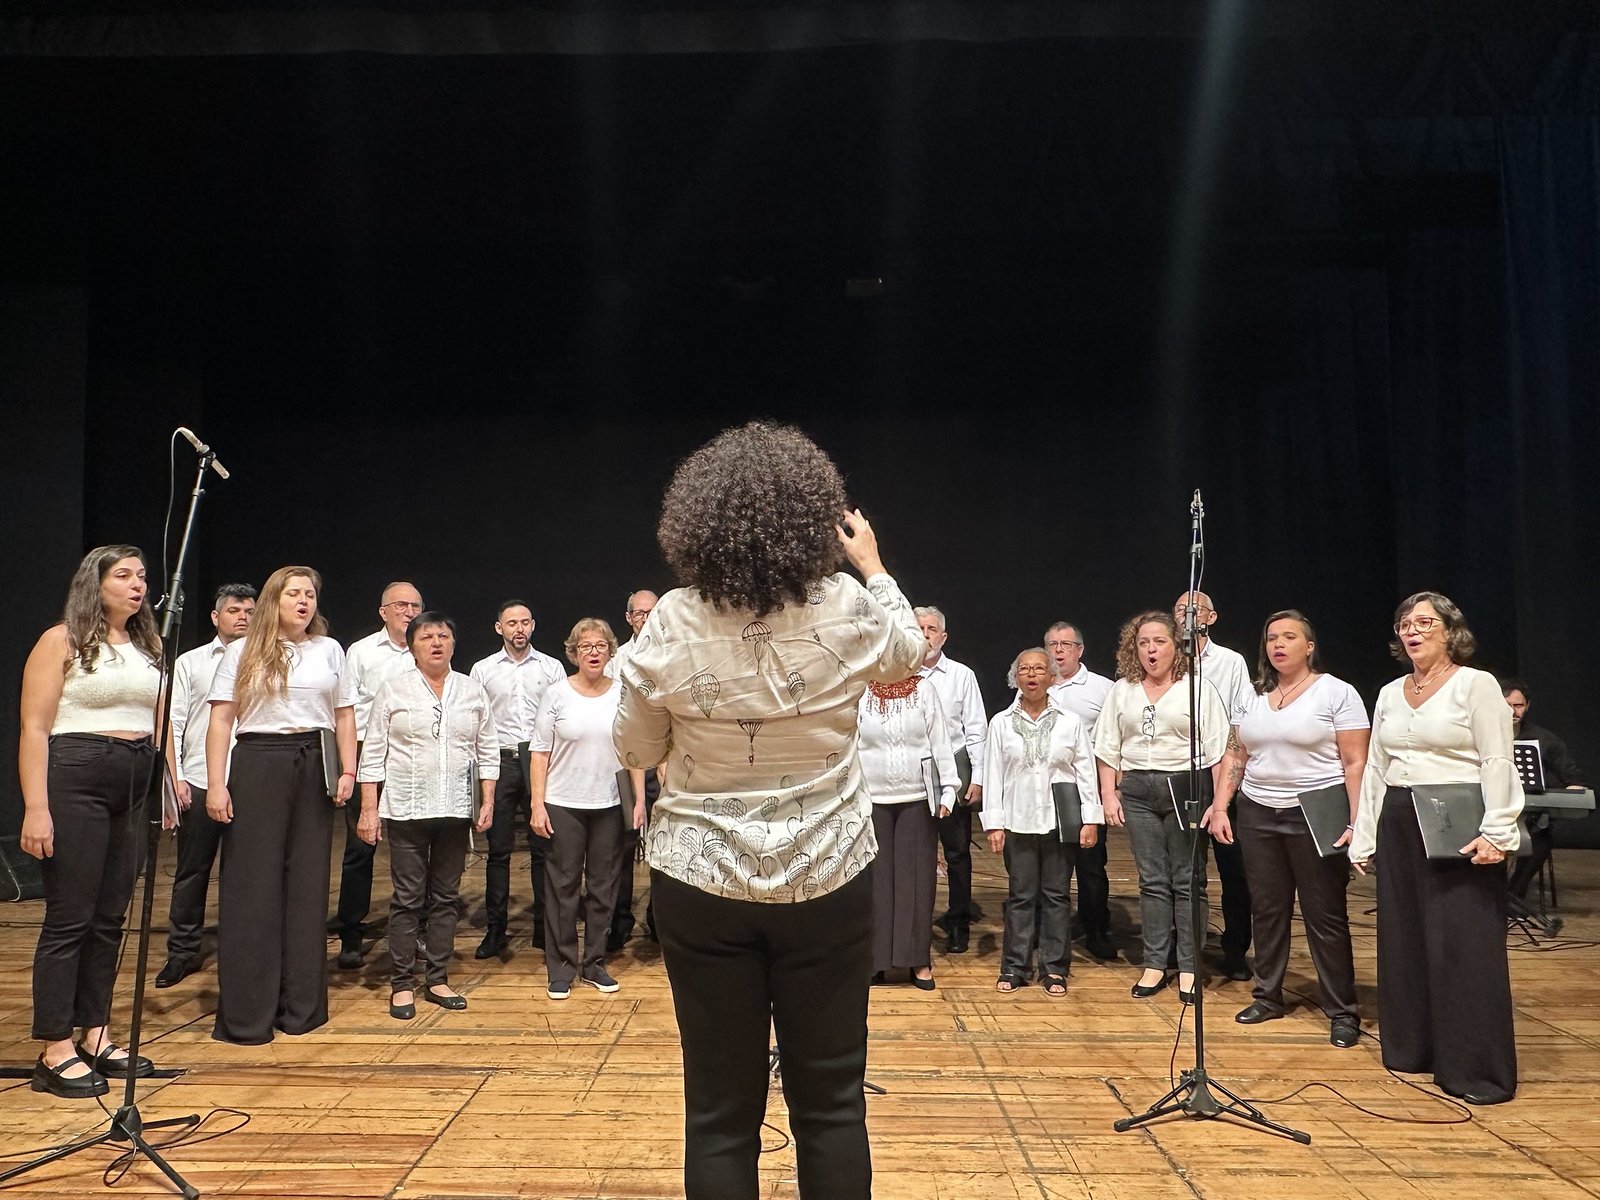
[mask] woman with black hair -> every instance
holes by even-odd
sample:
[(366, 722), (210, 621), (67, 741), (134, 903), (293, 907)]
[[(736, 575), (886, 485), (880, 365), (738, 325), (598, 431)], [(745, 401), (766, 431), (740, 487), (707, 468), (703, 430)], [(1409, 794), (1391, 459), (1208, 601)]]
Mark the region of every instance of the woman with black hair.
[(20, 840), (22, 850), (40, 859), (46, 906), (33, 966), (33, 1037), (46, 1044), (32, 1072), (31, 1089), (67, 1098), (95, 1097), (108, 1091), (106, 1077), (147, 1076), (154, 1067), (142, 1056), (134, 1061), (111, 1041), (108, 1024), (124, 918), (135, 884), (144, 804), (159, 801), (159, 773), (152, 771), (162, 678), (162, 649), (148, 595), (145, 564), (137, 547), (113, 544), (92, 550), (80, 563), (70, 585), (63, 622), (44, 632), (28, 658), (23, 677), (19, 766), (25, 809)]
[[(722, 434), (680, 464), (666, 495), (657, 537), (681, 587), (661, 597), (621, 669), (624, 691), (614, 733), (617, 747), (629, 768), (669, 767), (648, 838), (658, 928), (682, 1040), (686, 1107), (685, 1194), (692, 1200), (743, 1200), (757, 1196), (760, 1131), (768, 1090), (768, 1031), (775, 1025), (802, 1197), (859, 1200), (870, 1195), (871, 1172), (863, 1093), (868, 988), (872, 969), (872, 892), (865, 872), (876, 852), (870, 796), (862, 785), (857, 728), (858, 702), (869, 683), (907, 680), (921, 664), (924, 642), (910, 606), (881, 563), (874, 531), (859, 511), (846, 513), (842, 479), (827, 455), (793, 427), (754, 423)], [(866, 582), (834, 572), (846, 556)]]

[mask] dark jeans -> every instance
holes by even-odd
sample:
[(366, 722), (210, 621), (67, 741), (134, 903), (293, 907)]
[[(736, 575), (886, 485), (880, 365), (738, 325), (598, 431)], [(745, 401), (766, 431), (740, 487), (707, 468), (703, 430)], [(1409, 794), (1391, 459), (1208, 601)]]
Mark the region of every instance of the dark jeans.
[(224, 827), (206, 812), (206, 789), (191, 786), (191, 805), (182, 815), (177, 834), (177, 857), (169, 910), (169, 926), (167, 949), (169, 958), (195, 958), (199, 956), (209, 885)]
[[(545, 865), (545, 949), (548, 980), (570, 983), (576, 974), (603, 968), (617, 886), (625, 821), (621, 806), (598, 809), (577, 809), (550, 803), (547, 808), (553, 832)], [(583, 950), (580, 960), (577, 921), (579, 904), (587, 882)]]
[(651, 877), (661, 941), (682, 1044), (686, 1109), (684, 1191), (687, 1200), (753, 1200), (759, 1193), (760, 1128), (767, 1106), (769, 1031), (775, 1028), (802, 1200), (866, 1200), (872, 1188), (864, 1090), (868, 996), (872, 954), (871, 883), (864, 875), (817, 899), (791, 904), (749, 902), (718, 897), (653, 870)]
[[(335, 918), (335, 927), (344, 949), (360, 949), (365, 933), (365, 921), (370, 912), (376, 847), (362, 840), (357, 831), (360, 806), (360, 784), (351, 799), (344, 808), (345, 842), (341, 871), (340, 891)], [(358, 744), (357, 754), (358, 762), (361, 748)], [(381, 795), (382, 783), (377, 786)]]
[[(1203, 864), (1199, 879), (1193, 879), (1192, 835), (1180, 826), (1167, 781), (1179, 772), (1129, 771), (1123, 774), (1121, 788), (1128, 837), (1139, 877), (1144, 968), (1166, 971), (1175, 941), (1179, 970), (1195, 973), (1198, 947), (1194, 943), (1191, 904), (1199, 905), (1202, 931), (1205, 925), (1206, 881)], [(1209, 771), (1200, 774), (1202, 806), (1209, 804), (1212, 793)]]
[[(643, 830), (634, 829), (630, 818), (626, 823), (622, 853), (622, 867), (611, 928), (614, 936), (625, 938), (632, 933), (637, 923), (633, 912), (634, 880), (634, 867)], [(645, 770), (646, 826), (659, 793), (659, 778), (655, 767)], [(655, 929), (652, 906), (647, 906), (645, 917), (646, 925), (653, 933)]]
[(1264, 805), (1241, 793), (1234, 807), (1234, 829), (1249, 878), (1256, 950), (1253, 998), (1269, 1011), (1284, 1012), (1282, 987), (1289, 957), (1295, 901), (1297, 892), (1310, 953), (1321, 984), (1324, 1011), (1328, 1017), (1359, 1019), (1355, 974), (1346, 899), (1350, 863), (1344, 852), (1321, 858), (1299, 807), (1277, 808)]
[(530, 883), (534, 929), (542, 928), (545, 921), (545, 867), (550, 841), (532, 832), (530, 823), (531, 802), (522, 760), (518, 752), (501, 750), (501, 775), (495, 785), (492, 823), (487, 833), (488, 852), (485, 870), (485, 901), (488, 930), (504, 934), (508, 924), (510, 881), (510, 863), (518, 827), (525, 830), (530, 851)]
[(388, 937), (392, 964), (391, 991), (412, 990), (419, 939), (423, 940), (425, 957), (424, 983), (428, 986), (447, 983), (458, 917), (456, 903), (467, 850), (470, 821), (461, 817), (385, 821), (384, 826), (389, 848), (392, 882)]
[(325, 919), (334, 806), (325, 790), (319, 734), (240, 734), (233, 754), (229, 783), (234, 816), (223, 832), (219, 899), (219, 998), (213, 1038), (244, 1045), (271, 1042), (275, 1028), (291, 1034), (307, 1033), (327, 1022), (327, 965)]
[(1409, 789), (1390, 787), (1384, 796), (1376, 844), (1378, 917), (1377, 968), (1383, 1064), (1399, 1072), (1429, 1072), (1446, 1093), (1500, 1100), (1513, 1097), (1517, 1084), (1516, 1051), (1506, 946), (1506, 872), (1502, 866), (1474, 866), (1469, 859), (1441, 861), (1427, 859)]
[(95, 1028), (108, 1024), (124, 918), (131, 899), (140, 858), (139, 844), (155, 749), (148, 739), (130, 741), (101, 735), (67, 733), (50, 737), (47, 772), (48, 809), (54, 828), (54, 854), (40, 861), (45, 909), (33, 965), (33, 1038), (53, 1042), (70, 1038), (74, 1028)]
[(966, 923), (973, 918), (971, 845), (973, 826), (973, 810), (970, 804), (959, 803), (949, 815), (938, 820), (939, 839), (943, 848), (947, 872), (947, 906), (945, 918), (952, 923)]
[(1000, 971), (1005, 974), (1031, 978), (1033, 946), (1038, 943), (1040, 974), (1067, 975), (1070, 969), (1070, 910), (1069, 891), (1074, 857), (1079, 851), (1075, 844), (1062, 843), (1057, 833), (1039, 834), (1006, 832), (1004, 858), (1010, 884), (1004, 910), (1004, 935)]

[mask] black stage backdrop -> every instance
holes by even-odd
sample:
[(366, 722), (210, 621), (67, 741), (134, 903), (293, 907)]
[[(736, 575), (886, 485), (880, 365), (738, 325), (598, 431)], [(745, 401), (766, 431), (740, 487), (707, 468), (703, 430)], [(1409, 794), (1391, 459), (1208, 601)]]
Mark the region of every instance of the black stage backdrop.
[[(1371, 696), (1398, 668), (1385, 657), (1392, 605), (1407, 591), (1437, 587), (1460, 601), (1482, 640), (1482, 665), (1529, 677), (1542, 723), (1565, 733), (1591, 772), (1597, 523), (1592, 470), (1600, 436), (1600, 41), (1586, 8), (1529, 9), (1521, 28), (1497, 27), (1478, 4), (1318, 6), (1051, 3), (696, 7), (606, 23), (602, 6), (481, 5), (472, 14), (294, 5), (106, 21), (90, 7), (0, 18), (0, 388), (12, 631), (0, 652), (8, 729), (23, 659), (86, 545), (160, 542), (170, 429), (185, 422), (218, 448), (235, 479), (210, 488), (189, 577), (191, 645), (216, 585), (301, 561), (324, 572), (326, 610), (343, 641), (374, 629), (380, 586), (404, 576), (463, 624), (458, 667), (491, 650), (495, 602), (526, 596), (548, 652), (580, 615), (619, 619), (630, 588), (669, 586), (653, 537), (659, 497), (676, 461), (720, 427), (762, 415), (800, 423), (837, 458), (910, 598), (950, 614), (952, 654), (977, 669), (992, 710), (1005, 703), (1004, 667), (1056, 617), (1082, 623), (1091, 667), (1110, 674), (1117, 623), (1141, 606), (1169, 606), (1186, 579), (1190, 491), (1203, 488), (1219, 640), (1252, 658), (1266, 612), (1299, 605), (1317, 621), (1328, 665)], [(15, 779), (0, 783), (0, 826), (15, 824)], [(179, 514), (194, 458), (179, 446)]]

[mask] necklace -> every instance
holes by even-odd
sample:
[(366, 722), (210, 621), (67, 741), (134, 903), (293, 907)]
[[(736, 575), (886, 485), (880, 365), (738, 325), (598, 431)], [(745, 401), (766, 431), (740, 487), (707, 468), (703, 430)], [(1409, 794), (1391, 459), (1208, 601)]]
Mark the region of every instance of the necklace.
[(916, 706), (917, 688), (921, 681), (921, 675), (914, 675), (906, 680), (888, 684), (873, 682), (868, 683), (868, 691), (873, 698), (872, 703), (880, 716), (887, 716), (891, 709), (899, 706), (898, 702), (904, 702), (909, 706)]
[(1428, 687), (1455, 668), (1457, 664), (1448, 661), (1441, 669), (1432, 672), (1418, 683), (1413, 672), (1412, 679), (1413, 695), (1420, 695)]
[(1309, 672), (1302, 680), (1286, 691), (1282, 687), (1280, 682), (1279, 690), (1279, 702), (1277, 706), (1277, 711), (1281, 711), (1286, 705), (1291, 697), (1307, 685), (1315, 676), (1315, 672)]

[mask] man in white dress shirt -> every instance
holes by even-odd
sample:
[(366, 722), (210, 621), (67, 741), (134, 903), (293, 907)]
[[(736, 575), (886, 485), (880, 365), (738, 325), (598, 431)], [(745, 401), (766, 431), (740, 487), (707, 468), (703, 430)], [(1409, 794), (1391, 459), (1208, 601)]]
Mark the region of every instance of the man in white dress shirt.
[[(623, 863), (607, 948), (611, 953), (622, 949), (635, 928), (636, 920), (633, 913), (634, 869), (642, 832), (626, 822), (622, 847)], [(606, 665), (606, 675), (616, 677), (637, 646), (637, 640), (659, 597), (653, 591), (642, 589), (628, 595), (625, 610), (625, 619), (632, 632), (629, 640), (620, 646), (615, 656)], [(646, 822), (659, 794), (659, 777), (656, 767), (645, 771)], [(646, 908), (645, 923), (651, 941), (656, 940), (652, 905)]]
[[(1200, 678), (1218, 691), (1229, 714), (1230, 726), (1237, 727), (1254, 694), (1251, 672), (1242, 655), (1211, 640), (1209, 630), (1219, 617), (1209, 596), (1203, 592), (1185, 593), (1176, 600), (1173, 612), (1181, 633), (1185, 629), (1186, 607), (1193, 603), (1198, 637), (1197, 656)], [(1242, 982), (1253, 977), (1246, 958), (1252, 939), (1250, 898), (1240, 845), (1220, 843), (1214, 837), (1210, 840), (1220, 883), (1224, 926), (1221, 939), (1224, 977)]]
[(947, 935), (946, 952), (961, 953), (968, 949), (970, 923), (982, 914), (972, 900), (971, 848), (974, 806), (981, 804), (988, 721), (976, 676), (970, 668), (945, 656), (942, 650), (947, 640), (946, 617), (937, 607), (925, 606), (914, 609), (926, 646), (920, 674), (930, 680), (939, 696), (949, 727), (951, 745), (959, 763), (964, 756), (970, 764), (971, 780), (951, 814), (938, 821), (947, 870), (948, 898), (947, 911), (935, 922)]
[[(1050, 687), (1050, 696), (1059, 706), (1076, 715), (1091, 738), (1100, 710), (1114, 683), (1083, 665), (1084, 641), (1080, 626), (1062, 621), (1049, 626), (1043, 644), (1053, 660), (1058, 681)], [(1094, 847), (1077, 850), (1075, 870), (1078, 892), (1078, 907), (1085, 931), (1085, 948), (1097, 959), (1114, 960), (1118, 955), (1110, 936), (1109, 885), (1107, 873), (1106, 825), (1101, 824)]]
[(210, 878), (223, 827), (206, 813), (207, 767), (205, 753), (211, 683), (228, 644), (246, 635), (257, 592), (251, 585), (234, 583), (219, 588), (210, 617), (217, 634), (210, 643), (181, 654), (174, 665), (170, 740), (179, 765), (175, 786), (185, 810), (177, 832), (177, 858), (169, 910), (167, 960), (154, 981), (157, 988), (171, 987), (194, 971), (198, 962)]
[[(398, 581), (388, 584), (380, 597), (379, 615), (384, 625), (376, 632), (349, 645), (344, 669), (354, 688), (356, 727), (358, 738), (364, 737), (374, 696), (382, 682), (414, 666), (405, 635), (410, 621), (424, 609), (419, 591), (410, 582)], [(337, 964), (340, 969), (353, 970), (361, 967), (366, 918), (371, 904), (375, 847), (362, 839), (357, 831), (359, 804), (346, 804), (343, 808), (347, 829), (335, 928), (342, 942)]]
[(532, 945), (543, 948), (545, 903), (544, 876), (548, 840), (532, 831), (528, 773), (528, 749), (538, 708), (549, 686), (567, 677), (561, 662), (532, 648), (531, 641), (535, 623), (529, 604), (519, 599), (509, 599), (500, 604), (494, 629), (502, 640), (502, 649), (476, 662), (469, 675), (489, 693), (499, 745), (500, 773), (494, 789), (493, 819), (488, 831), (488, 851), (485, 876), (486, 933), (474, 956), (480, 960), (501, 955), (506, 948), (509, 913), (510, 863), (518, 827), (525, 829), (530, 852), (530, 877), (533, 911)]

